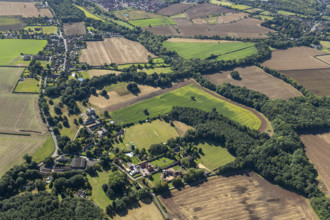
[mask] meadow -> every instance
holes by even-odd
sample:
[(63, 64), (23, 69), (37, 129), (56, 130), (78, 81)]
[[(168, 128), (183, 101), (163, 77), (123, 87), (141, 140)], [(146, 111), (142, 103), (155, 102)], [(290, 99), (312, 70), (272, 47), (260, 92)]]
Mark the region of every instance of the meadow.
[(156, 73), (160, 74), (161, 73), (171, 73), (173, 72), (170, 67), (164, 67), (166, 68), (159, 67), (161, 68), (143, 68), (142, 70), (138, 69), (138, 72), (144, 72), (148, 74), (149, 75), (150, 75), (156, 72)]
[[(168, 93), (155, 97), (116, 111), (111, 113), (112, 118), (119, 123), (135, 123), (140, 120), (144, 120), (149, 117), (152, 118), (170, 112), (173, 106), (192, 107), (211, 112), (214, 107), (220, 113), (229, 118), (253, 129), (259, 129), (261, 122), (252, 112), (243, 108), (217, 98), (193, 85), (188, 85)], [(148, 116), (143, 113), (146, 108), (150, 112)]]
[(140, 27), (157, 26), (171, 25), (175, 25), (176, 24), (171, 18), (167, 17), (159, 17), (161, 18), (157, 18), (145, 19), (129, 21), (132, 25)]
[(199, 158), (195, 161), (198, 165), (200, 163), (203, 165), (211, 171), (216, 169), (226, 164), (235, 160), (235, 157), (230, 154), (227, 150), (227, 149), (222, 147), (216, 143), (206, 142), (202, 142), (197, 145), (197, 148), (201, 148), (203, 153), (200, 158)]
[(127, 151), (133, 150), (131, 148), (132, 143), (139, 149), (146, 148), (144, 149), (149, 149), (150, 145), (157, 144), (165, 142), (169, 139), (179, 136), (175, 128), (169, 124), (160, 120), (156, 120), (151, 122), (152, 123), (137, 124), (126, 129), (124, 137), (123, 142), (115, 145), (115, 147), (119, 147)]
[[(41, 32), (45, 34), (56, 34), (58, 30), (58, 27), (54, 26), (27, 26), (23, 29), (31, 32), (39, 33)], [(38, 31), (34, 29), (37, 29), (40, 28), (42, 29)]]
[(47, 42), (46, 40), (21, 39), (1, 39), (0, 42), (0, 52), (1, 50), (0, 59), (0, 65), (9, 65), (21, 56), (21, 53), (25, 54), (29, 54), (36, 55), (40, 51), (46, 46)]
[(55, 145), (53, 140), (51, 136), (52, 135), (48, 135), (44, 143), (32, 156), (34, 161), (39, 162), (43, 161), (45, 158), (49, 157), (53, 153), (55, 149)]
[(4, 26), (15, 25), (20, 24), (20, 20), (18, 16), (1, 16), (0, 19), (0, 26)]
[(216, 41), (214, 42), (180, 42), (166, 41), (162, 44), (169, 50), (176, 51), (178, 55), (186, 59), (194, 58), (198, 58), (203, 59), (210, 57), (211, 54), (219, 56), (217, 59), (226, 60), (238, 58), (243, 58), (247, 56), (251, 55), (257, 52), (256, 48), (253, 45), (253, 43), (238, 42), (222, 43)]
[(91, 13), (85, 9), (86, 8), (77, 5), (73, 5), (78, 8), (82, 11), (83, 11), (86, 17), (89, 18), (102, 21), (104, 22), (104, 20)]
[(40, 91), (39, 82), (40, 81), (33, 78), (28, 78), (23, 81), (19, 81), (14, 91), (14, 92), (21, 93), (34, 93), (38, 94)]

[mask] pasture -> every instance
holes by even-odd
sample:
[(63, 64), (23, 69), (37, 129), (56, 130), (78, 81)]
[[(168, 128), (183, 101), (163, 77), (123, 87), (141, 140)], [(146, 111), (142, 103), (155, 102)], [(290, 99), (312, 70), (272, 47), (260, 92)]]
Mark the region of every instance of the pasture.
[(42, 50), (46, 46), (47, 42), (46, 40), (21, 39), (0, 39), (0, 66), (7, 65), (12, 65), (15, 61), (21, 57), (21, 53), (25, 54), (34, 55), (38, 54), (38, 52)]
[(171, 191), (172, 196), (165, 198), (160, 198), (168, 209), (171, 219), (309, 219), (314, 220), (318, 219), (316, 215), (305, 198), (294, 193), (290, 192), (268, 182), (254, 173), (243, 174), (226, 177), (210, 177), (207, 182), (197, 186), (188, 186), (179, 191), (175, 190)]
[(165, 68), (160, 67), (158, 68), (144, 68), (140, 70), (139, 68), (138, 71), (139, 72), (144, 72), (148, 74), (149, 75), (153, 74), (154, 73), (160, 74), (161, 73), (171, 73), (173, 72), (170, 67), (163, 67)]
[(82, 50), (82, 54), (79, 58), (80, 62), (85, 62), (89, 64), (94, 66), (114, 63), (118, 64), (133, 63), (144, 63), (148, 62), (148, 56), (155, 57), (154, 55), (147, 50), (144, 46), (137, 42), (128, 40), (124, 38), (107, 38), (103, 41), (93, 41), (87, 42), (87, 49)]
[[(177, 43), (174, 38), (173, 40), (166, 41), (162, 44), (168, 49), (177, 52), (180, 57), (187, 59), (196, 58), (205, 59), (213, 55), (218, 56), (217, 59), (223, 60), (228, 60), (228, 58), (237, 59), (243, 58), (250, 55), (254, 54), (257, 50), (253, 47), (253, 43), (238, 42), (232, 41), (234, 42), (229, 42), (223, 43), (219, 41), (214, 41), (206, 40), (208, 41), (199, 40), (195, 40), (195, 42), (191, 42), (188, 38), (186, 42), (180, 40)], [(234, 52), (233, 56), (227, 57), (225, 56), (230, 54)], [(252, 48), (252, 50), (245, 51), (243, 50), (248, 48)]]
[(226, 164), (235, 160), (235, 157), (230, 154), (227, 150), (227, 149), (222, 147), (216, 143), (210, 142), (202, 142), (197, 145), (197, 149), (201, 148), (203, 153), (200, 158), (196, 159), (195, 163), (200, 164), (200, 163), (204, 166), (210, 171), (214, 170)]
[(315, 56), (320, 55), (325, 55), (325, 53), (316, 49), (311, 48), (303, 46), (304, 47), (298, 47), (290, 48), (286, 50), (277, 50), (272, 52), (272, 59), (265, 61), (262, 65), (275, 69), (279, 71), (284, 70), (297, 70), (314, 69), (329, 68), (329, 65), (315, 58)]
[(329, 171), (330, 163), (330, 133), (325, 133), (321, 134), (317, 134), (313, 135), (311, 134), (307, 135), (303, 135), (301, 136), (301, 140), (305, 147), (306, 153), (309, 158), (314, 165), (325, 184), (329, 192), (330, 190), (330, 175)]
[(104, 20), (91, 13), (83, 7), (77, 5), (73, 5), (83, 11), (86, 17), (89, 18), (102, 21), (104, 22)]
[(78, 22), (74, 23), (64, 23), (63, 25), (63, 29), (64, 35), (68, 36), (77, 35), (82, 35), (86, 34), (86, 30), (85, 26), (83, 22)]
[(38, 149), (32, 156), (33, 156), (33, 160), (37, 162), (41, 162), (42, 161), (48, 157), (53, 153), (55, 149), (55, 145), (53, 140), (51, 136), (52, 135), (48, 135), (47, 137), (46, 135), (46, 139), (44, 143), (41, 148)]
[[(18, 135), (6, 135), (0, 134), (0, 177), (9, 169), (16, 165), (22, 164), (24, 160), (22, 157), (26, 154), (33, 155), (38, 149), (42, 147), (45, 141), (45, 136), (41, 135), (22, 136)], [(1, 119), (0, 121), (2, 126)]]
[(165, 142), (169, 139), (179, 136), (175, 128), (168, 123), (159, 120), (155, 120), (150, 123), (137, 124), (126, 129), (124, 137), (122, 142), (113, 146), (126, 150), (124, 151), (132, 151), (131, 147), (132, 143), (141, 150), (142, 148), (149, 149), (150, 145), (155, 144), (159, 144)]
[(21, 17), (19, 16), (0, 16), (0, 30), (18, 30), (24, 27), (24, 23)]
[(300, 92), (290, 85), (279, 79), (271, 75), (266, 73), (261, 69), (255, 66), (249, 66), (251, 67), (239, 68), (234, 69), (240, 74), (241, 80), (236, 80), (232, 78), (230, 74), (233, 71), (226, 71), (219, 73), (208, 75), (204, 75), (205, 78), (211, 82), (216, 85), (220, 85), (225, 82), (227, 82), (237, 86), (244, 87), (248, 88), (248, 89), (257, 91), (266, 95), (272, 99), (284, 99), (286, 100), (290, 98), (303, 95)]
[(316, 95), (321, 96), (326, 95), (330, 95), (330, 68), (326, 69), (313, 69), (299, 70), (295, 70), (279, 71), (283, 74), (290, 78), (293, 78), (297, 83), (302, 85), (308, 90)]
[(58, 31), (58, 27), (54, 26), (28, 26), (23, 29), (26, 30), (30, 32), (39, 33), (41, 32), (45, 34), (56, 34)]
[(135, 20), (129, 21), (129, 23), (135, 26), (140, 27), (157, 26), (175, 25), (176, 24), (171, 18), (167, 17), (158, 17), (160, 18), (143, 19), (139, 20)]
[(29, 78), (22, 81), (19, 81), (14, 91), (14, 92), (19, 93), (34, 93), (38, 94), (40, 91), (40, 89), (39, 80), (37, 80), (33, 78)]
[[(144, 120), (148, 117), (153, 118), (171, 111), (173, 106), (193, 107), (210, 112), (214, 107), (220, 113), (241, 124), (249, 127), (253, 129), (259, 129), (261, 122), (255, 114), (246, 109), (220, 99), (205, 91), (200, 89), (194, 85), (188, 85), (167, 93), (154, 97), (111, 113), (112, 118), (119, 123), (134, 123), (140, 120)], [(149, 117), (144, 114), (145, 108), (149, 113)]]

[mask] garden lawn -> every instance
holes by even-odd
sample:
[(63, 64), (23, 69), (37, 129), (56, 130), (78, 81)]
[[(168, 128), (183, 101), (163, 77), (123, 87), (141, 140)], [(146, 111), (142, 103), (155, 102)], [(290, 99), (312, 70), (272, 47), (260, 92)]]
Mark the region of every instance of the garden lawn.
[[(138, 103), (111, 113), (112, 118), (119, 123), (135, 123), (140, 120), (144, 120), (149, 117), (151, 118), (170, 112), (173, 106), (177, 106), (198, 108), (205, 111), (212, 111), (213, 108), (216, 108), (217, 112), (235, 121), (252, 129), (259, 129), (261, 125), (261, 121), (257, 117), (257, 116), (250, 111), (225, 101), (217, 98), (193, 85), (188, 85), (173, 91)], [(149, 111), (149, 116), (144, 115), (145, 108)], [(195, 100), (191, 99), (195, 96)]]
[(14, 92), (21, 93), (38, 93), (40, 92), (39, 81), (33, 78), (28, 78), (23, 81), (19, 81), (14, 91)]
[(145, 19), (129, 21), (132, 25), (140, 27), (157, 26), (170, 25), (174, 25), (176, 24), (171, 18), (167, 17), (159, 17), (161, 18), (157, 18)]
[(96, 177), (92, 177), (89, 175), (87, 175), (88, 180), (92, 187), (92, 194), (91, 198), (99, 207), (105, 211), (107, 206), (111, 204), (112, 202), (108, 196), (105, 193), (102, 188), (103, 183), (104, 184), (108, 184), (109, 182), (109, 178), (110, 172), (102, 171), (104, 172), (98, 172), (98, 176)]
[(240, 55), (241, 59), (250, 53), (243, 52), (245, 48), (253, 48), (257, 52), (255, 47), (253, 45), (253, 43), (240, 42), (226, 43), (216, 43), (218, 42), (211, 43), (203, 42), (199, 43), (189, 42), (174, 42), (166, 41), (162, 44), (169, 50), (176, 51), (178, 55), (186, 59), (194, 58), (198, 58), (203, 59), (208, 58), (211, 54), (224, 56), (233, 53), (236, 55)]
[(153, 166), (157, 166), (161, 168), (162, 167), (169, 165), (174, 162), (174, 160), (164, 157), (162, 157), (158, 159), (151, 162), (151, 163)]
[(226, 164), (235, 160), (235, 157), (230, 154), (226, 149), (215, 143), (209, 142), (202, 142), (204, 143), (199, 143), (197, 147), (202, 148), (202, 152), (205, 154), (200, 156), (196, 161), (197, 164), (201, 163), (211, 171), (220, 167)]
[(126, 129), (125, 134), (123, 139), (123, 143), (120, 143), (114, 146), (119, 147), (127, 151), (131, 151), (131, 145), (132, 141), (137, 148), (142, 149), (142, 148), (149, 149), (150, 145), (155, 144), (164, 143), (162, 142), (167, 142), (168, 139), (173, 138), (179, 136), (175, 128), (169, 124), (163, 121), (157, 120), (150, 123), (137, 124)]
[(40, 51), (46, 46), (47, 42), (46, 40), (21, 39), (1, 39), (0, 42), (0, 65), (11, 65), (11, 63), (21, 56), (20, 53), (26, 54), (30, 54), (35, 55)]

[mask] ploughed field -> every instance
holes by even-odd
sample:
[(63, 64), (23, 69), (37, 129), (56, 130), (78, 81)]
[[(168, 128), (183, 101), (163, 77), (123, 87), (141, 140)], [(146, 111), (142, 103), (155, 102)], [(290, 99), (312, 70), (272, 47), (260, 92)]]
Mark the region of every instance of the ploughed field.
[(193, 4), (185, 3), (186, 4), (179, 3), (177, 4), (172, 4), (169, 6), (158, 11), (157, 13), (160, 14), (167, 16), (172, 16), (181, 13), (194, 6)]
[(237, 68), (233, 71), (236, 71), (239, 73), (241, 80), (237, 80), (232, 78), (230, 74), (232, 71), (226, 71), (219, 73), (208, 75), (204, 75), (205, 78), (214, 84), (219, 85), (223, 84), (225, 82), (242, 87), (245, 87), (251, 90), (257, 91), (266, 95), (272, 99), (284, 99), (286, 100), (293, 97), (302, 96), (300, 92), (290, 85), (279, 79), (271, 75), (266, 73), (261, 69), (255, 66), (251, 66), (249, 67), (241, 68)]
[(148, 52), (148, 50), (140, 44), (140, 43), (128, 40), (124, 38), (107, 38), (103, 41), (94, 41), (87, 42), (87, 49), (82, 50), (82, 54), (80, 57), (80, 62), (85, 62), (91, 65), (95, 66), (114, 63), (118, 64), (133, 63), (144, 63), (148, 62), (148, 56), (155, 57), (152, 53)]
[(37, 8), (36, 6), (36, 2), (17, 2), (7, 1), (9, 2), (4, 1), (0, 1), (0, 16), (10, 16), (12, 15), (26, 17), (47, 17), (52, 18), (53, 16), (51, 12), (46, 8)]
[(210, 177), (207, 182), (197, 186), (187, 187), (179, 191), (173, 190), (168, 198), (160, 198), (167, 208), (172, 219), (227, 219), (225, 220), (247, 219), (318, 219), (309, 205), (307, 199), (296, 194), (283, 189), (281, 187), (271, 184), (256, 174), (252, 172), (244, 175), (236, 175), (228, 177)]

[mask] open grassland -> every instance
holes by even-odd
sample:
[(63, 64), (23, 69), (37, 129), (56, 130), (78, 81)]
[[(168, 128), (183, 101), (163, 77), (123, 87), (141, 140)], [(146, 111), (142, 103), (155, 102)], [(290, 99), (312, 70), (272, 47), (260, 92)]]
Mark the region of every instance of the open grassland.
[(173, 72), (170, 67), (163, 67), (165, 68), (159, 67), (161, 68), (144, 68), (140, 70), (139, 68), (138, 71), (139, 72), (144, 72), (148, 74), (149, 75), (154, 74), (152, 73), (156, 73), (158, 74), (162, 73), (166, 74), (167, 73), (171, 73)]
[(328, 192), (330, 192), (330, 174), (329, 170), (330, 164), (330, 134), (329, 132), (327, 133), (319, 134), (311, 135), (313, 134), (307, 135), (302, 135), (301, 138), (302, 143), (304, 144), (307, 155), (311, 161), (315, 166), (319, 174), (323, 180), (325, 185), (326, 185)]
[(149, 149), (150, 145), (155, 144), (164, 143), (162, 142), (167, 142), (168, 139), (173, 138), (179, 136), (175, 128), (169, 124), (160, 120), (156, 120), (151, 122), (152, 123), (137, 124), (126, 129), (125, 134), (123, 139), (123, 143), (116, 144), (115, 146), (119, 147), (127, 151), (133, 150), (131, 148), (132, 143), (139, 149), (146, 148), (144, 149)]
[(215, 177), (209, 178), (208, 182), (203, 183), (197, 187), (191, 186), (179, 191), (175, 190), (171, 192), (172, 196), (161, 199), (169, 211), (171, 219), (224, 219), (228, 220), (241, 219), (307, 219), (314, 220), (318, 219), (306, 199), (294, 193), (290, 192), (268, 182), (254, 173), (250, 173), (246, 175), (237, 175), (229, 177)]
[(315, 94), (319, 96), (328, 95), (330, 95), (330, 68), (326, 69), (316, 69), (296, 70), (292, 70), (282, 71), (280, 72), (290, 78), (292, 78), (299, 84), (303, 85), (306, 89)]
[(115, 11), (113, 12), (116, 17), (122, 20), (128, 21), (135, 20), (147, 19), (154, 18), (158, 18), (163, 16), (157, 14), (144, 11), (131, 9), (124, 9), (126, 10), (121, 10)]
[(181, 13), (190, 8), (194, 6), (193, 4), (185, 3), (179, 3), (177, 4), (172, 4), (169, 6), (158, 11), (157, 13), (163, 15), (169, 16), (173, 16)]
[(249, 47), (243, 49), (240, 49), (236, 51), (226, 53), (217, 57), (217, 60), (227, 61), (230, 60), (239, 60), (258, 53), (257, 49), (253, 46)]
[(226, 0), (221, 1), (217, 0), (211, 0), (210, 3), (219, 5), (224, 6), (228, 6), (229, 7), (233, 5), (234, 4)]
[(20, 53), (26, 54), (30, 54), (35, 55), (40, 51), (46, 46), (47, 42), (46, 40), (21, 39), (1, 39), (0, 42), (0, 65), (9, 65), (21, 56)]
[(89, 64), (94, 66), (114, 63), (118, 64), (133, 63), (144, 63), (148, 62), (148, 56), (156, 57), (151, 53), (144, 47), (140, 43), (128, 40), (124, 38), (108, 38), (103, 41), (87, 42), (87, 49), (82, 50), (82, 54), (80, 57), (80, 62), (85, 62)]
[(33, 160), (37, 162), (41, 162), (42, 161), (48, 157), (53, 153), (55, 149), (55, 145), (51, 135), (48, 135), (44, 143), (41, 148), (38, 149), (32, 156), (33, 156)]
[(157, 26), (175, 25), (176, 24), (171, 18), (167, 17), (159, 17), (161, 18), (157, 18), (145, 19), (129, 21), (132, 25), (140, 27)]
[[(41, 32), (45, 34), (56, 34), (58, 31), (58, 27), (54, 26), (28, 26), (23, 29), (34, 33), (41, 33)], [(42, 30), (39, 30), (40, 29)]]
[(178, 55), (186, 59), (195, 58), (199, 58), (203, 59), (207, 58), (211, 55), (219, 55), (218, 59), (222, 59), (224, 56), (226, 60), (230, 57), (225, 57), (225, 55), (232, 53), (237, 51), (238, 53), (230, 58), (234, 60), (240, 53), (244, 57), (249, 55), (251, 53), (249, 52), (240, 51), (246, 48), (253, 48), (256, 50), (252, 50), (252, 54), (257, 50), (253, 47), (253, 43), (235, 42), (220, 43), (219, 41), (207, 41), (203, 42), (202, 40), (197, 42), (182, 42), (166, 41), (162, 44), (169, 50), (176, 51)]
[(77, 22), (75, 23), (64, 23), (63, 26), (64, 35), (68, 36), (77, 35), (82, 35), (86, 34), (86, 30), (85, 26), (83, 22)]
[(52, 13), (47, 9), (45, 8), (39, 9), (35, 6), (35, 2), (9, 2), (0, 1), (0, 16), (10, 16), (15, 15), (13, 16), (32, 17), (49, 17), (49, 18), (53, 17)]
[(117, 215), (112, 219), (116, 220), (142, 220), (140, 219), (147, 220), (162, 220), (164, 219), (162, 215), (155, 204), (153, 202), (149, 201), (148, 203), (140, 202), (138, 203), (136, 208), (130, 209), (129, 209), (127, 214), (123, 216)]
[(235, 157), (230, 154), (227, 150), (227, 149), (222, 147), (216, 143), (208, 142), (202, 142), (197, 145), (198, 148), (201, 148), (203, 153), (200, 158), (199, 157), (196, 161), (197, 164), (201, 164), (211, 171), (216, 169), (226, 164), (235, 160)]
[(89, 74), (91, 78), (95, 76), (100, 76), (114, 73), (115, 74), (119, 74), (122, 72), (113, 70), (94, 69), (89, 70), (87, 71)]
[[(248, 110), (217, 98), (193, 85), (188, 85), (168, 93), (152, 98), (120, 110), (110, 113), (114, 120), (120, 123), (132, 123), (147, 119), (147, 117), (151, 118), (171, 111), (172, 107), (175, 106), (192, 107), (211, 112), (214, 107), (220, 113), (241, 124), (249, 127), (253, 129), (259, 129), (261, 122), (257, 117), (257, 116)], [(150, 115), (146, 116), (143, 112), (146, 108)]]
[(295, 48), (290, 48), (286, 50), (277, 50), (272, 52), (272, 58), (264, 62), (263, 65), (278, 70), (295, 70), (314, 69), (329, 68), (329, 65), (315, 58), (315, 56), (319, 55), (323, 55), (327, 53), (325, 53), (316, 49), (311, 48), (307, 47), (293, 47)]
[(83, 7), (77, 5), (73, 5), (83, 11), (86, 17), (89, 18), (97, 20), (105, 21), (104, 20), (91, 13), (88, 11)]
[(21, 93), (38, 93), (40, 92), (39, 81), (33, 78), (29, 78), (22, 81), (19, 81), (14, 91), (14, 92)]
[(2, 176), (7, 170), (11, 168), (15, 165), (19, 165), (24, 161), (22, 157), (25, 154), (33, 155), (38, 149), (42, 147), (45, 141), (45, 137), (42, 135), (21, 136), (17, 135), (4, 135), (0, 134), (0, 176)]
[(240, 74), (241, 80), (236, 80), (232, 78), (230, 74), (233, 71), (226, 71), (210, 75), (205, 75), (204, 77), (211, 82), (217, 85), (221, 85), (222, 83), (227, 82), (239, 86), (248, 88), (248, 89), (257, 91), (266, 95), (272, 99), (284, 99), (286, 100), (290, 98), (303, 95), (300, 92), (290, 85), (279, 79), (274, 77), (271, 75), (266, 73), (261, 69), (255, 66), (250, 66), (252, 67), (238, 68), (234, 69)]

